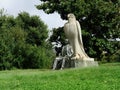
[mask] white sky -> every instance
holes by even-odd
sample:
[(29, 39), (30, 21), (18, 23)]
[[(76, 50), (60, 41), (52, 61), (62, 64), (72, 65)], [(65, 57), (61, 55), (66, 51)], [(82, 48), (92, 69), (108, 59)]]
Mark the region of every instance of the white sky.
[(40, 0), (0, 0), (0, 9), (4, 8), (10, 16), (11, 15), (17, 16), (18, 14), (19, 13), (23, 11), (25, 11), (29, 13), (31, 15), (36, 15), (40, 16), (40, 17), (43, 21), (46, 25), (47, 24), (49, 29), (56, 28), (62, 26), (63, 26), (66, 21), (64, 21), (59, 17), (61, 16), (56, 13), (52, 14), (48, 14), (50, 15), (44, 13), (42, 10), (38, 10), (35, 6), (35, 5), (39, 5), (40, 4)]

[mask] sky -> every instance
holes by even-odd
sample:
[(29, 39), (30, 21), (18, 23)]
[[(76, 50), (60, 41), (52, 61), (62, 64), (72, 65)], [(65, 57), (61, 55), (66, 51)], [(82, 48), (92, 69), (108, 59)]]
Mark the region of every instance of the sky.
[(66, 21), (65, 21), (61, 19), (59, 14), (56, 13), (52, 14), (46, 14), (41, 10), (39, 10), (34, 6), (37, 5), (41, 4), (40, 0), (0, 0), (0, 9), (4, 8), (5, 9), (7, 14), (10, 15), (17, 16), (18, 14), (19, 13), (25, 11), (29, 13), (31, 15), (38, 15), (42, 20), (46, 25), (47, 23), (48, 29), (52, 30), (52, 28), (62, 27)]

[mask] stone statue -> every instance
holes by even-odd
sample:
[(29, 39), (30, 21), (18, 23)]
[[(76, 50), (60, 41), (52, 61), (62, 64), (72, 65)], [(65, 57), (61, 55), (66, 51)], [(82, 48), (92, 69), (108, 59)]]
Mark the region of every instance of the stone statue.
[(68, 14), (67, 18), (68, 16), (68, 21), (66, 24), (65, 22), (64, 29), (65, 34), (69, 41), (71, 46), (72, 46), (73, 51), (74, 55), (73, 55), (72, 59), (84, 60), (88, 59), (89, 60), (94, 60), (94, 59), (89, 57), (85, 52), (83, 45), (82, 39), (81, 28), (79, 23), (76, 19), (74, 14), (70, 13), (71, 14)]
[(94, 58), (90, 58), (86, 53), (84, 49), (83, 42), (82, 43), (82, 38), (81, 27), (79, 23), (76, 19), (74, 14), (70, 13), (69, 15), (68, 13), (68, 21), (69, 22), (65, 23), (64, 27), (64, 31), (66, 36), (68, 40), (67, 41), (66, 46), (63, 46), (61, 53), (61, 55), (57, 56), (54, 61), (53, 66), (53, 70), (57, 69), (61, 69), (61, 70), (65, 68), (69, 68), (76, 67), (74, 68), (83, 67), (98, 66), (98, 62), (93, 60), (95, 59)]
[(61, 51), (62, 55), (59, 55), (59, 56), (55, 58), (53, 65), (53, 70), (57, 69), (57, 65), (59, 61), (61, 61), (61, 65), (60, 69), (62, 70), (63, 69), (65, 65), (65, 61), (68, 60), (66, 61), (70, 60), (73, 53), (72, 47), (68, 44), (64, 46), (63, 45), (62, 52)]
[[(71, 45), (68, 43), (66, 44), (68, 45), (63, 46), (62, 51), (62, 55), (63, 57), (67, 57), (71, 58), (73, 54), (73, 50)], [(67, 40), (67, 42), (68, 42), (68, 41)]]

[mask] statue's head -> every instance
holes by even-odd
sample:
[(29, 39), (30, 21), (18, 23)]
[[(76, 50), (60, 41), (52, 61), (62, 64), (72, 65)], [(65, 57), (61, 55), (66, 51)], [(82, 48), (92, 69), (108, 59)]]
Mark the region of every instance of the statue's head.
[(67, 15), (69, 21), (71, 19), (74, 20), (72, 19), (76, 20), (75, 15), (71, 13)]
[(67, 39), (65, 39), (65, 44), (68, 44), (69, 42), (69, 40)]

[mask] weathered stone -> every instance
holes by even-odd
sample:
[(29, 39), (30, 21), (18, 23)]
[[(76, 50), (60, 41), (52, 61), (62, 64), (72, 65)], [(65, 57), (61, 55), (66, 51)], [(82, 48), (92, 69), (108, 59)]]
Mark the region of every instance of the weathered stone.
[(84, 61), (85, 60), (81, 61), (83, 60), (76, 60), (74, 61), (75, 65), (75, 68), (85, 67), (98, 66), (98, 62), (96, 61), (92, 61), (88, 60)]
[(66, 61), (65, 64), (64, 68), (76, 68), (89, 67), (98, 66), (98, 62), (96, 61), (88, 60), (84, 61), (86, 60), (68, 60), (70, 61)]
[(53, 65), (53, 69), (57, 69), (70, 68), (74, 68), (87, 67), (94, 66), (98, 66), (98, 62), (93, 60), (95, 59), (90, 57), (89, 57), (85, 51), (84, 48), (83, 44), (82, 39), (81, 27), (78, 21), (76, 20), (75, 15), (70, 13), (69, 15), (68, 13), (68, 21), (66, 24), (65, 22), (64, 29), (65, 34), (69, 41), (70, 45), (69, 44), (63, 47), (62, 50), (62, 55), (58, 57), (56, 57)]

